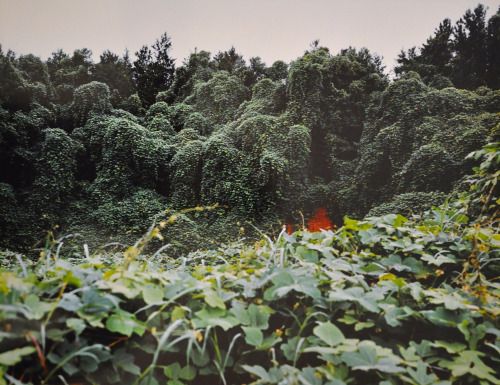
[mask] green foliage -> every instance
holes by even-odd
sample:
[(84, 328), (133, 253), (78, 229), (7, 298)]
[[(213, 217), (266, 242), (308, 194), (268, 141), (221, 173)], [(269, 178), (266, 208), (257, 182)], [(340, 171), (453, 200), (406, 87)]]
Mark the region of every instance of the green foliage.
[[(203, 204), (227, 205), (228, 223), (249, 221), (261, 228), (279, 228), (284, 221), (295, 227), (321, 206), (326, 208), (337, 224), (345, 214), (363, 218), (373, 207), (409, 211), (414, 203), (421, 211), (426, 195), (460, 190), (464, 175), (473, 162), (463, 158), (498, 136), (500, 101), (500, 91), (483, 86), (471, 91), (449, 87), (455, 79), (449, 61), (457, 68), (476, 68), (470, 81), (477, 82), (478, 60), (468, 61), (472, 40), (477, 39), (480, 52), (487, 52), (487, 62), (496, 61), (496, 15), (486, 24), (480, 7), (461, 21), (460, 47), (449, 47), (450, 36), (459, 36), (458, 28), (445, 21), (417, 55), (426, 59), (411, 58), (396, 80), (388, 79), (380, 58), (366, 49), (347, 48), (334, 53), (316, 43), (300, 57), (288, 64), (279, 60), (268, 67), (256, 56), (245, 61), (234, 47), (214, 54), (196, 50), (174, 70), (170, 38), (165, 33), (151, 47), (143, 46), (134, 58), (105, 51), (94, 64), (90, 50), (81, 49), (69, 54), (58, 50), (46, 62), (35, 56), (0, 52), (0, 183), (10, 186), (0, 203), (7, 206), (16, 202), (12, 217), (1, 225), (0, 245), (12, 246), (12, 240), (31, 245), (54, 224), (77, 231), (82, 228), (90, 230), (89, 239), (111, 235), (122, 236), (127, 225), (115, 206), (133, 210), (136, 194), (151, 197), (151, 207), (130, 215), (132, 233), (148, 225), (153, 211), (160, 207), (175, 209)], [(57, 148), (47, 150), (44, 129), (61, 129), (57, 135), (62, 142), (60, 161)], [(477, 83), (492, 85), (496, 70), (488, 64), (485, 69), (489, 80)], [(196, 230), (179, 230), (178, 237), (187, 240)], [(212, 236), (202, 217), (196, 225)]]
[(113, 95), (117, 95), (113, 99), (113, 105), (118, 106), (123, 100), (133, 94), (135, 88), (132, 77), (132, 67), (127, 51), (122, 58), (108, 50), (101, 54), (99, 63), (96, 64), (94, 74), (95, 80), (107, 84), (110, 88)]
[(33, 207), (38, 212), (49, 219), (52, 223), (57, 217), (57, 211), (61, 209), (71, 195), (75, 186), (76, 160), (77, 153), (82, 150), (81, 144), (72, 139), (65, 131), (57, 128), (44, 129), (44, 138), (40, 152), (40, 156), (36, 165), (36, 176), (34, 182), (34, 188), (37, 193), (30, 197)]
[(368, 212), (367, 216), (380, 216), (392, 213), (397, 213), (408, 216), (412, 214), (420, 214), (434, 206), (440, 205), (446, 199), (446, 194), (439, 192), (413, 192), (411, 193), (405, 193), (394, 196), (391, 201), (383, 203), (373, 208)]
[(145, 223), (153, 221), (157, 215), (161, 214), (167, 206), (165, 198), (154, 192), (148, 189), (138, 189), (134, 193), (119, 201), (108, 199), (102, 202), (92, 214), (94, 221), (102, 228), (126, 231), (133, 234), (144, 231), (145, 227)]
[(145, 107), (149, 106), (155, 102), (157, 93), (168, 89), (172, 83), (175, 69), (174, 60), (169, 53), (172, 43), (170, 37), (165, 33), (150, 47), (146, 46), (142, 46), (140, 50), (136, 53), (137, 59), (133, 64), (133, 77), (137, 88), (138, 94), (142, 102)]
[[(449, 191), (460, 177), (466, 166), (464, 159), (468, 153), (484, 145), (498, 123), (498, 114), (485, 113), (484, 104), (491, 96), (450, 88), (440, 90), (430, 89), (422, 83), (417, 75), (407, 74), (404, 78), (393, 83), (379, 96), (379, 105), (373, 104), (369, 111), (370, 115), (362, 135), (359, 147), (359, 158), (353, 178), (340, 185), (340, 189), (351, 196), (343, 211), (365, 214), (374, 204), (390, 200), (392, 196), (409, 192)], [(349, 206), (354, 201), (358, 209)], [(338, 178), (342, 179), (341, 171)]]
[(74, 119), (77, 125), (83, 125), (86, 121), (90, 114), (94, 113), (97, 114), (103, 114), (107, 113), (111, 110), (110, 95), (109, 87), (106, 84), (95, 81), (84, 85), (77, 88), (74, 93), (74, 99), (72, 107)]
[[(135, 244), (124, 249), (121, 261), (109, 265), (109, 255), (85, 251), (74, 264), (64, 259), (63, 240), (48, 242), (37, 263), (26, 265), (22, 255), (16, 255), (23, 265), (0, 271), (0, 323), (5, 331), (1, 336), (0, 369), (5, 382), (40, 383), (52, 384), (63, 378), (67, 382), (109, 383), (230, 384), (242, 382), (256, 384), (304, 383), (317, 385), (363, 383), (431, 385), (436, 384), (498, 384), (499, 338), (497, 277), (500, 270), (496, 224), (483, 216), (466, 216), (477, 198), (497, 211), (498, 203), (490, 192), (496, 188), (499, 153), (498, 144), (492, 144), (471, 156), (481, 161), (474, 175), (471, 194), (412, 218), (391, 214), (359, 221), (346, 217), (342, 227), (334, 231), (282, 233), (274, 240), (267, 238), (251, 246), (232, 245), (211, 251), (200, 251), (179, 259), (168, 258), (164, 247), (152, 255), (146, 252), (147, 243), (159, 238), (188, 212), (176, 213), (152, 227)], [(198, 207), (189, 211), (202, 214), (205, 208)]]
[(203, 143), (198, 140), (191, 140), (184, 144), (176, 153), (172, 159), (170, 178), (173, 192), (172, 197), (173, 204), (177, 207), (189, 207), (196, 206), (200, 200), (200, 186), (202, 166)]
[(206, 82), (199, 82), (195, 84), (193, 92), (186, 100), (187, 103), (192, 104), (195, 110), (203, 115), (214, 125), (226, 123), (234, 119), (238, 106), (247, 98), (249, 93), (248, 89), (244, 86), (239, 78), (224, 71), (216, 73), (211, 79)]
[(498, 28), (500, 13), (500, 9), (486, 21), (486, 7), (480, 3), (473, 10), (468, 9), (462, 17), (452, 26), (451, 21), (447, 19), (443, 20), (432, 36), (428, 38), (421, 48), (413, 47), (406, 52), (402, 51), (397, 60), (399, 65), (395, 69), (396, 74), (403, 74), (413, 71), (417, 71), (425, 82), (439, 88), (452, 81), (455, 86), (459, 88), (475, 89), (480, 86), (487, 85), (493, 88), (498, 88), (498, 54), (500, 30)]

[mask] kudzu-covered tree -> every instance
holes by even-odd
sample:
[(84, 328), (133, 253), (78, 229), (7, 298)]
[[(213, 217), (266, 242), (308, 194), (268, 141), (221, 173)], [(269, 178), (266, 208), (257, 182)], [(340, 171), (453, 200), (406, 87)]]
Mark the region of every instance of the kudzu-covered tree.
[(172, 204), (176, 207), (182, 208), (185, 207), (193, 207), (200, 203), (200, 199), (203, 161), (203, 143), (198, 140), (191, 140), (178, 149), (171, 162), (170, 169), (170, 177), (172, 194), (171, 195)]
[(241, 103), (249, 97), (249, 91), (238, 77), (225, 71), (219, 71), (211, 79), (206, 82), (198, 82), (194, 87), (193, 93), (184, 101), (193, 106), (194, 110), (200, 113), (206, 117), (212, 125), (218, 125), (227, 123), (234, 119), (237, 110)]
[(156, 101), (164, 101), (170, 103), (177, 102), (181, 102), (192, 93), (195, 83), (199, 81), (203, 82), (208, 81), (215, 70), (210, 58), (210, 53), (206, 51), (196, 51), (190, 55), (188, 59), (184, 61), (182, 66), (176, 68), (173, 81), (168, 90), (159, 92), (156, 97)]
[(201, 200), (203, 204), (210, 205), (214, 203), (218, 203), (239, 209), (244, 212), (251, 207), (253, 196), (253, 190), (248, 181), (252, 171), (245, 163), (245, 154), (235, 147), (230, 137), (221, 133), (210, 136), (203, 149), (203, 161), (201, 187)]
[(110, 100), (110, 93), (109, 88), (106, 84), (94, 81), (87, 84), (85, 84), (77, 88), (74, 93), (74, 98), (72, 106), (73, 117), (75, 125), (79, 126), (85, 124), (88, 117), (92, 114), (105, 114), (111, 111), (112, 106)]
[(34, 212), (39, 215), (46, 225), (53, 225), (62, 219), (60, 215), (70, 200), (75, 188), (77, 163), (76, 165), (77, 153), (82, 150), (81, 144), (73, 139), (64, 131), (58, 128), (48, 128), (43, 131), (43, 138), (39, 155), (36, 162), (36, 175), (33, 184), (33, 193), (30, 197), (30, 205)]

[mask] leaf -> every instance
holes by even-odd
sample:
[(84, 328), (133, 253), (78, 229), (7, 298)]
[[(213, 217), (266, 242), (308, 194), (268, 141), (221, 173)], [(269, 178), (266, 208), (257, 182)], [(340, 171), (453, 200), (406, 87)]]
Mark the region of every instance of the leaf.
[(177, 380), (169, 380), (168, 382), (167, 380), (167, 385), (186, 385), (182, 382)]
[(196, 329), (197, 328), (204, 328), (208, 326), (218, 326), (226, 331), (235, 326), (239, 324), (239, 322), (234, 316), (230, 315), (224, 310), (216, 308), (206, 307), (201, 310), (195, 313), (196, 317), (192, 321)]
[(185, 318), (185, 314), (186, 312), (183, 307), (179, 306), (175, 306), (171, 314), (171, 320), (174, 321), (175, 321), (179, 319), (183, 319)]
[(218, 308), (224, 310), (226, 309), (226, 306), (223, 300), (214, 290), (209, 289), (204, 291), (204, 298), (206, 303), (210, 306), (214, 308)]
[(344, 362), (354, 370), (361, 370), (363, 371), (376, 370), (387, 373), (399, 373), (404, 371), (404, 369), (398, 366), (399, 361), (395, 357), (389, 357), (377, 358), (377, 351), (376, 347), (371, 345), (361, 343), (358, 352), (344, 352), (341, 357)]
[(164, 296), (163, 290), (159, 287), (151, 285), (146, 285), (148, 286), (143, 287), (142, 292), (143, 298), (146, 304), (151, 305), (155, 304), (159, 304), (163, 302), (163, 294)]
[(179, 363), (175, 362), (175, 363), (168, 365), (164, 367), (164, 373), (167, 378), (172, 379), (177, 380), (180, 376), (181, 371), (181, 367)]
[(266, 329), (268, 326), (268, 321), (271, 314), (273, 312), (272, 309), (264, 305), (259, 305), (251, 304), (248, 308), (248, 313), (249, 325), (256, 327), (260, 329)]
[(372, 322), (370, 321), (368, 322), (357, 322), (354, 327), (355, 331), (359, 331), (365, 329), (374, 327), (376, 325)]
[(453, 361), (443, 360), (439, 361), (439, 365), (447, 369), (451, 370), (453, 377), (460, 377), (469, 374), (481, 379), (487, 380), (495, 384), (500, 384), (500, 380), (497, 379), (492, 375), (496, 372), (491, 368), (484, 364), (480, 357), (484, 356), (484, 353), (469, 350), (460, 352), (458, 357)]
[(234, 302), (232, 307), (230, 313), (234, 315), (238, 320), (243, 325), (256, 327), (260, 329), (266, 329), (268, 326), (268, 322), (269, 318), (273, 311), (270, 307), (264, 305), (260, 305), (250, 304), (247, 310), (241, 302)]
[(37, 320), (41, 319), (47, 312), (51, 310), (53, 306), (52, 304), (41, 301), (40, 300), (37, 295), (33, 294), (29, 294), (24, 301), (26, 306), (30, 309), (31, 317), (29, 318)]
[(140, 335), (144, 334), (145, 328), (138, 320), (136, 320), (133, 314), (123, 311), (119, 311), (109, 316), (106, 322), (106, 328), (110, 331), (126, 335), (130, 337), (134, 331), (135, 332)]
[(68, 318), (66, 321), (66, 325), (71, 329), (75, 331), (77, 336), (78, 335), (81, 334), (81, 333), (86, 327), (85, 321), (81, 320), (83, 319), (75, 318)]
[(418, 385), (428, 385), (435, 384), (438, 378), (435, 374), (431, 373), (432, 374), (427, 374), (427, 370), (428, 368), (426, 364), (421, 361), (417, 363), (417, 370), (410, 368), (407, 369), (408, 372)]
[(345, 338), (342, 332), (335, 325), (328, 321), (326, 322), (320, 323), (313, 329), (313, 333), (329, 346), (335, 346), (343, 342)]
[(263, 335), (262, 331), (258, 328), (254, 327), (242, 327), (243, 330), (245, 334), (245, 340), (248, 344), (256, 347), (261, 345), (263, 341)]
[(22, 361), (23, 357), (29, 355), (33, 354), (36, 350), (33, 346), (27, 346), (25, 347), (19, 348), (4, 352), (0, 354), (0, 365), (11, 366), (15, 365)]
[(284, 297), (291, 291), (295, 291), (306, 295), (313, 298), (317, 298), (321, 297), (321, 293), (317, 287), (318, 283), (317, 280), (311, 277), (309, 270), (301, 269), (297, 269), (293, 270), (289, 269), (290, 270), (282, 270), (272, 278), (273, 286), (264, 291), (264, 300), (271, 300)]
[(267, 382), (271, 382), (271, 379), (269, 375), (266, 370), (262, 367), (257, 365), (252, 366), (246, 365), (242, 365), (242, 368), (246, 371), (255, 376), (266, 383)]
[(467, 345), (461, 344), (463, 343), (450, 342), (439, 340), (432, 343), (432, 346), (440, 348), (445, 348), (448, 353), (453, 354), (459, 353), (461, 351), (465, 350), (466, 346)]
[(72, 293), (65, 293), (59, 302), (57, 306), (58, 307), (70, 312), (75, 312), (79, 310), (83, 305), (83, 304), (80, 299), (76, 294)]
[(117, 367), (128, 373), (138, 376), (141, 374), (141, 370), (139, 366), (134, 363), (134, 355), (126, 352), (126, 349), (122, 348), (123, 349), (117, 349), (114, 353), (112, 357), (113, 364)]
[(398, 277), (395, 275), (391, 273), (388, 273), (384, 274), (379, 277), (379, 281), (389, 281), (395, 284), (398, 288), (402, 288), (406, 285), (406, 281), (402, 278)]
[(362, 306), (367, 310), (373, 312), (379, 312), (379, 308), (377, 304), (374, 299), (370, 297), (361, 287), (353, 287), (346, 289), (338, 289), (330, 292), (329, 297), (330, 301), (341, 302), (339, 301), (354, 302), (358, 303)]
[(423, 254), (420, 259), (432, 265), (434, 265), (438, 267), (444, 264), (451, 264), (456, 263), (456, 260), (452, 257), (454, 256), (449, 256), (441, 255), (441, 254), (436, 257), (428, 254)]
[(319, 259), (318, 256), (318, 252), (315, 250), (311, 250), (311, 249), (301, 245), (299, 245), (296, 249), (296, 254), (302, 259), (308, 262), (317, 263)]
[(179, 378), (183, 380), (190, 381), (194, 380), (196, 376), (196, 368), (192, 366), (186, 366), (182, 368), (179, 374)]
[(376, 364), (377, 360), (377, 356), (375, 347), (363, 345), (359, 347), (359, 352), (347, 352), (342, 354), (342, 360), (349, 366), (353, 368), (372, 366)]

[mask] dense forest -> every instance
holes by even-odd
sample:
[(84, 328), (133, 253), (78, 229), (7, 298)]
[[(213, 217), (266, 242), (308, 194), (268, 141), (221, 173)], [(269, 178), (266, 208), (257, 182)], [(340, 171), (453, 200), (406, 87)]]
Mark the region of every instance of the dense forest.
[(384, 68), (382, 58), (367, 49), (347, 48), (333, 54), (317, 40), (292, 63), (277, 61), (268, 66), (258, 56), (246, 60), (234, 47), (214, 54), (197, 49), (179, 65), (171, 55), (172, 41), (167, 33), (132, 55), (106, 51), (94, 62), (91, 50), (55, 51), (47, 60), (0, 49), (0, 385), (96, 385), (119, 384), (150, 385), (242, 384), (269, 385), (500, 385), (500, 231), (500, 9), (489, 17), (481, 4), (454, 22), (445, 18), (421, 46), (401, 51), (392, 72)]
[(455, 25), (445, 19), (422, 46), (400, 53), (393, 80), (389, 79), (380, 58), (365, 49), (346, 48), (335, 55), (315, 41), (303, 56), (289, 64), (278, 61), (267, 67), (257, 56), (245, 61), (234, 48), (215, 54), (196, 50), (177, 68), (169, 52), (173, 43), (166, 33), (151, 46), (143, 46), (132, 59), (127, 52), (122, 57), (106, 50), (95, 64), (88, 49), (77, 50), (71, 55), (58, 50), (46, 62), (33, 55), (16, 56), (13, 52), (0, 52), (0, 149), (1, 245), (9, 247), (31, 246), (49, 230), (60, 232), (84, 231), (91, 236), (143, 232), (159, 212), (219, 203), (221, 209), (202, 215), (197, 211), (174, 229), (171, 237), (200, 247), (223, 237), (238, 237), (239, 223), (252, 223), (271, 232), (283, 223), (298, 224), (323, 207), (338, 225), (345, 214), (360, 218), (368, 214), (419, 212), (441, 201), (452, 189), (460, 189), (460, 181), (466, 171), (465, 155), (490, 141), (498, 131), (500, 104), (500, 12), (487, 19), (484, 6), (466, 12)]

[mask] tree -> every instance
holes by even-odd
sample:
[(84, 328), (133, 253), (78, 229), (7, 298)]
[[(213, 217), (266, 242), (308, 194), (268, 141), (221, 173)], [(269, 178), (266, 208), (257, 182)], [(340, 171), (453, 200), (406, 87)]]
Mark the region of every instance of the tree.
[(240, 105), (249, 95), (249, 91), (238, 77), (225, 71), (218, 71), (208, 82), (198, 82), (195, 86), (192, 94), (186, 99), (186, 103), (193, 105), (194, 109), (202, 114), (214, 125), (226, 123), (234, 119), (237, 110)]
[(222, 70), (227, 72), (232, 73), (245, 68), (246, 64), (245, 61), (241, 55), (237, 53), (235, 47), (231, 47), (228, 51), (220, 51), (214, 56), (213, 60), (216, 70), (220, 71)]
[(157, 96), (157, 101), (164, 101), (168, 103), (173, 103), (174, 101), (181, 102), (192, 93), (194, 85), (197, 81), (208, 81), (214, 71), (212, 63), (210, 61), (210, 53), (202, 50), (201, 52), (196, 51), (190, 55), (188, 59), (183, 62), (183, 65), (175, 70), (175, 74), (173, 82), (168, 91), (160, 92)]
[(133, 80), (132, 66), (128, 55), (128, 51), (121, 57), (106, 49), (100, 57), (100, 62), (95, 65), (94, 78), (97, 81), (105, 83), (109, 86), (112, 96), (115, 89), (118, 93), (118, 100), (112, 100), (115, 106), (135, 92), (135, 86)]
[(170, 37), (165, 33), (150, 47), (144, 46), (136, 53), (137, 59), (133, 65), (133, 75), (136, 85), (138, 93), (144, 105), (148, 107), (156, 101), (156, 96), (158, 92), (167, 90), (172, 83), (175, 71), (174, 60), (169, 54), (172, 44)]
[(440, 24), (432, 36), (431, 35), (419, 50), (414, 47), (408, 50), (407, 52), (403, 51), (399, 54), (397, 61), (399, 65), (395, 67), (395, 74), (400, 75), (413, 71), (417, 72), (426, 83), (436, 81), (438, 76), (450, 77), (451, 71), (451, 60), (454, 54), (453, 48), (453, 44), (451, 39), (453, 31), (450, 19), (445, 19)]
[(453, 59), (453, 82), (457, 87), (462, 88), (474, 89), (485, 84), (486, 71), (487, 65), (487, 35), (488, 37), (485, 18), (486, 14), (486, 10), (484, 6), (480, 4), (472, 11), (468, 9), (463, 17), (458, 21), (453, 31), (455, 55)]
[(109, 87), (106, 84), (95, 81), (85, 84), (77, 88), (74, 93), (74, 100), (72, 108), (75, 125), (83, 125), (91, 113), (99, 114), (103, 114), (107, 113), (111, 110), (110, 95)]
[(495, 89), (500, 88), (500, 6), (497, 13), (492, 16), (488, 22), (487, 50), (488, 54), (487, 77), (487, 83), (490, 88)]
[(55, 89), (57, 98), (60, 103), (71, 103), (74, 89), (81, 85), (88, 83), (92, 80), (93, 65), (92, 58), (92, 52), (85, 48), (74, 51), (71, 57), (61, 50), (54, 52), (47, 62), (50, 79)]
[(288, 75), (288, 64), (280, 60), (274, 62), (271, 66), (266, 69), (266, 76), (268, 76), (271, 80), (276, 81), (285, 81)]

